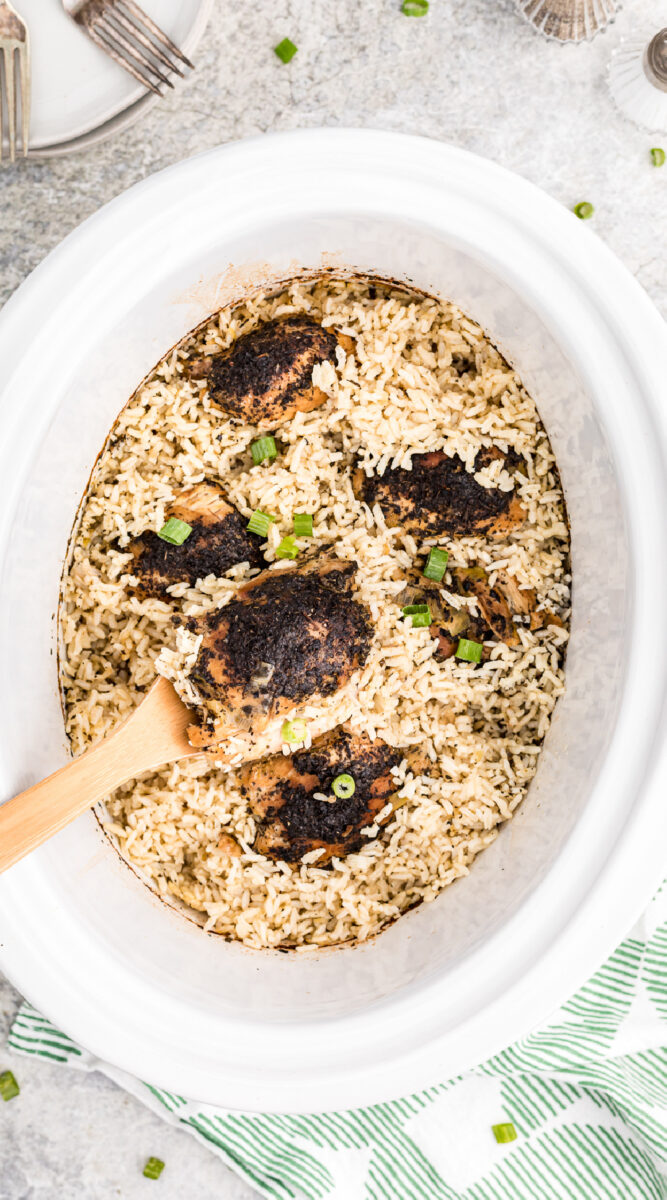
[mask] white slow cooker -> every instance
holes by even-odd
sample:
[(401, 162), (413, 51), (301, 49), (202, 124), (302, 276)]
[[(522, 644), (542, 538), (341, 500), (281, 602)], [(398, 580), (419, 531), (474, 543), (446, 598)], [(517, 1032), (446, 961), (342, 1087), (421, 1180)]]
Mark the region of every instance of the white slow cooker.
[(477, 157), (428, 140), (372, 131), (318, 130), (265, 137), (216, 150), (152, 177), (116, 200), (75, 231), (32, 275), (0, 314), (0, 800), (9, 797), (62, 764), (67, 756), (57, 682), (55, 620), (60, 575), (72, 521), (105, 433), (139, 381), (174, 343), (213, 310), (253, 289), (325, 267), (395, 278), (454, 301), (481, 323), (519, 371), (536, 399), (557, 456), (571, 519), (575, 602), (566, 686), (542, 752), (537, 777), (520, 812), (462, 880), (366, 945), (309, 956), (251, 951), (208, 934), (157, 898), (119, 857), (91, 812), (0, 878), (0, 968), (52, 1021), (103, 1059), (177, 1093), (234, 1108), (303, 1111), (347, 1107), (409, 1093), (467, 1069), (539, 1023), (589, 975), (625, 932), (662, 878), (667, 848), (667, 771), (664, 728), (666, 645), (666, 327), (639, 286), (585, 225), (525, 181)]

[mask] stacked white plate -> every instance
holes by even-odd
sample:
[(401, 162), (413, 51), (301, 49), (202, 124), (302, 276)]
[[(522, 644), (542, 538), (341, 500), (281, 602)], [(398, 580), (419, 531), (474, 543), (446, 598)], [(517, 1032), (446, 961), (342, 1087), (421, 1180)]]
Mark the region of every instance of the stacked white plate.
[[(61, 0), (17, 0), (17, 8), (30, 30), (32, 59), (32, 106), (29, 148), (30, 156), (41, 157), (61, 155), (94, 143), (126, 127), (157, 99), (93, 43), (63, 10)], [(191, 59), (202, 36), (212, 8), (213, 0), (141, 0), (144, 10)]]

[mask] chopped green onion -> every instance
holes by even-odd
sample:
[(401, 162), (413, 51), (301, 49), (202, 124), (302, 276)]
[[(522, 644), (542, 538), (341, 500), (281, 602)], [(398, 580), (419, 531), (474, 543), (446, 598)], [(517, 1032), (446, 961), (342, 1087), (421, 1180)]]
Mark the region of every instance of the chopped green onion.
[(293, 518), (294, 532), (295, 536), (311, 537), (313, 534), (313, 516), (309, 514), (294, 513)]
[(483, 647), (481, 643), (471, 640), (460, 638), (455, 653), (456, 657), (465, 661), (476, 663), (481, 661)]
[(665, 150), (663, 148), (655, 147), (650, 150), (650, 154), (653, 165), (657, 167), (661, 167), (665, 164), (666, 158)]
[(352, 776), (347, 773), (343, 773), (335, 778), (332, 783), (332, 789), (337, 798), (344, 799), (350, 798), (354, 794), (356, 789), (356, 785)]
[(400, 11), (405, 15), (411, 17), (421, 17), (425, 16), (429, 8), (429, 4), (428, 0), (404, 0)]
[(430, 626), (432, 620), (430, 610), (427, 604), (405, 606), (402, 610), (403, 616), (411, 616), (412, 628), (426, 627)]
[(270, 525), (275, 521), (275, 517), (260, 510), (256, 510), (252, 515), (247, 526), (247, 531), (266, 537), (269, 531)]
[(0, 1095), (3, 1101), (8, 1101), (16, 1097), (20, 1092), (19, 1086), (13, 1074), (10, 1070), (5, 1070), (0, 1076)]
[(274, 52), (284, 64), (288, 64), (297, 52), (298, 48), (289, 38), (285, 38), (274, 48)]
[(165, 1164), (162, 1160), (150, 1156), (146, 1163), (142, 1174), (147, 1178), (155, 1180), (159, 1178), (164, 1168)]
[(276, 550), (276, 558), (293, 560), (298, 556), (299, 550), (295, 542), (294, 537), (290, 535), (282, 539)]
[(302, 719), (297, 719), (293, 721), (286, 720), (283, 724), (281, 730), (281, 737), (283, 741), (289, 744), (298, 744), (305, 741), (307, 734), (307, 722)]
[(277, 451), (275, 439), (271, 436), (265, 436), (252, 443), (250, 448), (254, 464), (257, 465), (267, 459), (275, 459), (277, 455)]
[(580, 202), (574, 206), (573, 211), (578, 218), (583, 220), (591, 218), (594, 212), (594, 206), (588, 202)]
[(159, 531), (157, 536), (162, 540), (170, 544), (177, 545), (182, 545), (190, 535), (192, 531), (192, 526), (181, 520), (174, 518), (169, 518)]
[(506, 1143), (511, 1142), (517, 1139), (517, 1133), (513, 1123), (510, 1122), (497, 1124), (492, 1126), (492, 1130), (494, 1134), (497, 1143)]
[(447, 552), (439, 548), (432, 548), (429, 553), (427, 562), (423, 572), (424, 577), (437, 582), (441, 582), (445, 573), (449, 556)]

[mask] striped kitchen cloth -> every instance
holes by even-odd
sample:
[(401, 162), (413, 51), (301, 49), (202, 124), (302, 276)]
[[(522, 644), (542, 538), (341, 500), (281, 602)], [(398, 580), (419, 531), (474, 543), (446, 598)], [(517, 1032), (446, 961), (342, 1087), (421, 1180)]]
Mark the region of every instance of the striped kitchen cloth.
[[(540, 1029), (465, 1075), (406, 1098), (361, 1109), (308, 1116), (243, 1114), (204, 1105), (141, 1082), (88, 1055), (27, 1004), (21, 1006), (8, 1038), (11, 1050), (107, 1075), (176, 1126), (185, 1127), (263, 1195), (274, 1200), (636, 1200), (667, 1200), (667, 889), (665, 885), (640, 922), (593, 978)], [(514, 1125), (516, 1140), (497, 1144), (491, 1127), (501, 1123)]]

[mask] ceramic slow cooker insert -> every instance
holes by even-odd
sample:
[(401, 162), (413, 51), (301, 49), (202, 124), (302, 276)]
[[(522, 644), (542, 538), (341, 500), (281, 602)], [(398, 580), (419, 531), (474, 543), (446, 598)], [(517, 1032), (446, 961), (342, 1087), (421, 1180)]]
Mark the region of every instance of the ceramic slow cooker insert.
[(153, 177), (116, 200), (71, 235), (27, 281), (0, 315), (0, 387), (4, 425), (0, 453), (0, 798), (8, 797), (62, 764), (67, 755), (58, 691), (54, 613), (70, 528), (96, 456), (115, 417), (142, 378), (175, 342), (217, 308), (252, 290), (324, 268), (396, 279), (457, 303), (481, 324), (519, 372), (536, 401), (558, 459), (571, 521), (574, 607), (566, 681), (527, 801), (465, 878), (364, 946), (302, 956), (254, 951), (222, 941), (158, 900), (117, 854), (90, 813), (0, 879), (0, 966), (37, 1007), (102, 1058), (178, 1093), (230, 1107), (297, 1111), (351, 1106), (416, 1090), (468, 1068), (536, 1024), (586, 977), (626, 930), (661, 878), (667, 829), (664, 750), (665, 629), (655, 618), (656, 597), (666, 595), (664, 417), (665, 327), (643, 292), (592, 233), (537, 189), (488, 162), (434, 142), (387, 133), (329, 130), (276, 135), (213, 151)]

